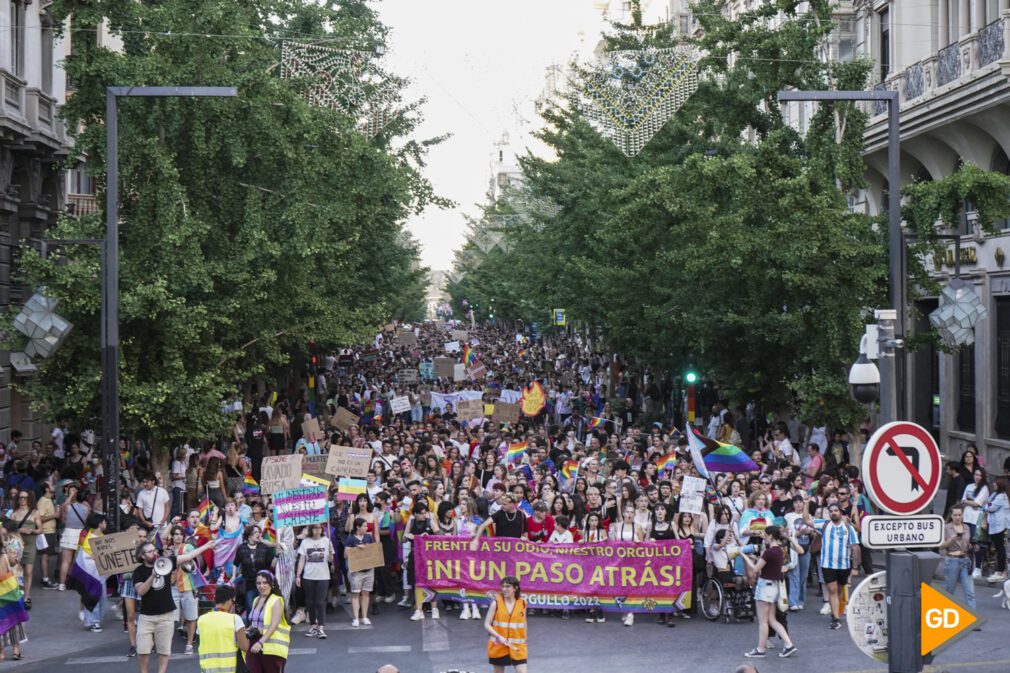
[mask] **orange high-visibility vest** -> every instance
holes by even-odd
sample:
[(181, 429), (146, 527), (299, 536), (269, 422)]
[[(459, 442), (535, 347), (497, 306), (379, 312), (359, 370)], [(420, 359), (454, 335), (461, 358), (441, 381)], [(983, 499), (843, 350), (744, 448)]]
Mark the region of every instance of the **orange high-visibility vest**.
[(527, 660), (527, 638), (526, 605), (522, 598), (517, 598), (511, 612), (507, 608), (501, 594), (495, 597), (494, 615), (492, 627), (497, 634), (506, 639), (510, 647), (503, 644), (497, 640), (489, 638), (487, 649), (489, 658), (497, 658), (508, 656), (515, 660)]

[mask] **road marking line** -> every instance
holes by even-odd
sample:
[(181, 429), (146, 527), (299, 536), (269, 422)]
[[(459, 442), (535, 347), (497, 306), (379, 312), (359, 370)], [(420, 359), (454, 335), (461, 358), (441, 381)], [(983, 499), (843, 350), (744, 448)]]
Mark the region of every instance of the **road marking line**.
[[(117, 663), (129, 661), (129, 657), (121, 656), (90, 657), (70, 659), (65, 661), (65, 665), (89, 665), (113, 663)], [(318, 648), (291, 648), (288, 656), (315, 655)], [(186, 655), (181, 653), (177, 653), (170, 656), (170, 661), (183, 660), (197, 660), (196, 655)]]
[(423, 652), (437, 652), (449, 650), (449, 640), (447, 628), (440, 620), (430, 620), (425, 619), (422, 626)]
[[(949, 669), (969, 668), (995, 666), (1004, 666), (1010, 664), (1010, 659), (999, 659), (997, 660), (986, 660), (966, 662), (957, 662), (938, 665), (927, 665), (924, 669), (924, 673), (935, 673)], [(888, 668), (873, 668), (871, 669), (864, 669), (844, 671), (837, 671), (834, 673), (887, 673)]]
[(412, 648), (410, 645), (394, 645), (390, 646), (373, 646), (351, 647), (348, 648), (348, 654), (373, 653), (384, 653), (407, 652), (411, 652)]

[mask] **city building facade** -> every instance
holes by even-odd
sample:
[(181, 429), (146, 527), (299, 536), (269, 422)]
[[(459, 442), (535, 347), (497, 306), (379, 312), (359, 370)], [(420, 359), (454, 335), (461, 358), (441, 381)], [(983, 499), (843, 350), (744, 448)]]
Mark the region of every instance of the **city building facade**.
[[(59, 113), (66, 94), (66, 78), (61, 66), (67, 41), (60, 38), (47, 0), (0, 0), (0, 311), (17, 313), (19, 305), (30, 297), (33, 290), (17, 282), (17, 259), (21, 244), (27, 243), (37, 248), (46, 230), (54, 224), (67, 205), (66, 174), (62, 167), (70, 153), (71, 143)], [(12, 383), (17, 377), (31, 375), (31, 367), (17, 357), (12, 365), (10, 352), (0, 349), (0, 441), (7, 443), (12, 429), (21, 430), (25, 443), (48, 434), (38, 412), (32, 409), (29, 400), (14, 389)]]
[[(1010, 14), (1008, 0), (858, 0), (853, 24), (856, 53), (874, 59), (873, 88), (896, 90), (900, 97), (901, 188), (920, 180), (937, 180), (952, 175), (963, 163), (1010, 174)], [(902, 354), (900, 360), (905, 417), (933, 429), (947, 458), (959, 459), (969, 441), (978, 445), (989, 465), (998, 471), (1010, 453), (1010, 262), (1010, 221), (998, 222), (999, 233), (990, 236), (979, 231), (970, 202), (965, 204), (958, 222), (943, 224), (946, 233), (960, 234), (962, 278), (971, 283), (989, 312), (975, 329), (975, 343), (948, 354), (930, 346)], [(887, 119), (885, 105), (868, 105), (871, 118), (865, 136), (868, 188), (856, 198), (855, 206), (873, 214), (886, 211)], [(937, 307), (937, 296), (922, 296), (910, 289), (907, 332), (928, 330), (928, 314)], [(954, 276), (954, 245), (946, 253), (928, 261), (941, 285)]]

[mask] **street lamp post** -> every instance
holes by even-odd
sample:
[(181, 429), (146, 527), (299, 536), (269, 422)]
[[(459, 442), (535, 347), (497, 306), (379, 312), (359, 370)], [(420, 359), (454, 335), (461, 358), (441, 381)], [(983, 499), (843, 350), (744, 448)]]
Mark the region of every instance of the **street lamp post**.
[[(904, 247), (900, 223), (900, 143), (899, 92), (891, 90), (871, 91), (779, 91), (778, 101), (886, 101), (888, 106), (888, 242), (890, 310), (876, 311), (879, 325), (880, 391), (880, 425), (898, 420), (904, 405), (900, 395), (895, 354), (895, 334), (903, 335), (905, 305)], [(922, 670), (922, 659), (919, 652), (920, 633), (919, 588), (909, 573), (892, 572), (892, 562), (907, 561), (908, 552), (893, 553), (888, 550), (885, 561), (887, 570), (888, 667), (889, 673), (916, 673)]]
[(102, 429), (103, 447), (102, 454), (106, 479), (105, 510), (113, 530), (119, 530), (119, 463), (118, 446), (119, 440), (118, 355), (119, 346), (118, 227), (119, 223), (118, 174), (118, 135), (117, 102), (121, 97), (237, 97), (237, 89), (233, 87), (141, 87), (106, 87), (106, 115), (105, 120), (107, 153), (106, 206), (106, 233), (102, 265), (102, 297), (101, 336), (102, 380)]
[(888, 108), (887, 172), (888, 188), (888, 248), (889, 270), (889, 301), (893, 312), (878, 312), (881, 375), (880, 388), (880, 424), (898, 420), (904, 405), (900, 391), (904, 387), (899, 383), (894, 339), (904, 333), (905, 299), (905, 285), (900, 206), (900, 145), (899, 92), (892, 90), (875, 90), (871, 91), (778, 91), (779, 102), (800, 101), (886, 101)]

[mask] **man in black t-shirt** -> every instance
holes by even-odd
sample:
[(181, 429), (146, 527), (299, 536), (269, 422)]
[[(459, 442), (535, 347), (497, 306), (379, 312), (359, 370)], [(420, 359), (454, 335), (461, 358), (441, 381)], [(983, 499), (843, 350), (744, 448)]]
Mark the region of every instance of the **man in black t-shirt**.
[(152, 543), (144, 542), (137, 548), (137, 556), (143, 562), (133, 571), (132, 580), (141, 599), (136, 638), (138, 658), (141, 673), (149, 673), (149, 658), (153, 648), (158, 651), (158, 673), (166, 673), (171, 652), (171, 645), (174, 628), (175, 603), (171, 594), (177, 565), (191, 561), (205, 551), (216, 546), (216, 540), (211, 540), (202, 546), (184, 554), (166, 557), (172, 561), (171, 572), (162, 576), (155, 571), (155, 564), (160, 554)]
[(502, 537), (528, 539), (528, 531), (526, 515), (516, 507), (516, 499), (511, 494), (504, 494), (498, 501), (500, 509), (482, 523), (476, 530), (470, 545), (471, 551), (476, 551), (482, 534), (493, 524), (495, 537)]

